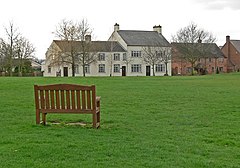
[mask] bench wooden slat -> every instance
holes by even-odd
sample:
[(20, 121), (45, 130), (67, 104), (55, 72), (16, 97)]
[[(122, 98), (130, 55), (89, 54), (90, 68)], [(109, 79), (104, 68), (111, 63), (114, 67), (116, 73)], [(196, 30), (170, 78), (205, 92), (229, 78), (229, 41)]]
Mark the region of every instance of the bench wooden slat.
[(45, 109), (45, 104), (44, 91), (42, 90), (40, 90), (40, 99), (41, 109)]
[(81, 105), (80, 96), (80, 91), (78, 90), (76, 91), (77, 103), (77, 109), (81, 109)]
[(64, 90), (61, 90), (61, 109), (65, 109), (65, 101)]
[(71, 109), (70, 106), (70, 94), (69, 90), (66, 90), (66, 97), (67, 109)]
[(46, 109), (50, 109), (49, 96), (49, 90), (46, 90), (45, 93), (45, 97), (46, 105)]
[(50, 90), (50, 94), (51, 104), (51, 109), (55, 109), (55, 105), (54, 94), (54, 90)]
[(90, 90), (87, 90), (87, 109), (91, 109), (91, 94)]
[(56, 109), (60, 109), (60, 103), (59, 90), (57, 90), (55, 91), (56, 97)]
[(71, 90), (71, 97), (72, 109), (76, 109), (75, 102), (75, 90)]
[(82, 95), (82, 109), (85, 110), (86, 108), (86, 101), (85, 94), (85, 90), (83, 90), (81, 91)]

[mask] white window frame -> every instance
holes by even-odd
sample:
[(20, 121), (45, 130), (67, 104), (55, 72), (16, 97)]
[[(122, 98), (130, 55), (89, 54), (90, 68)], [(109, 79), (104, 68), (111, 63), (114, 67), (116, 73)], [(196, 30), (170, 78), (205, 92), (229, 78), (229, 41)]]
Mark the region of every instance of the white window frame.
[(114, 64), (114, 73), (120, 73), (120, 64)]
[(125, 53), (123, 53), (123, 59), (121, 60), (126, 61), (127, 59), (127, 54)]
[(131, 51), (131, 57), (137, 58), (141, 57), (141, 51)]
[(101, 73), (105, 73), (105, 64), (99, 64), (98, 67), (98, 72)]
[(51, 73), (51, 66), (48, 66), (48, 73)]
[(75, 74), (79, 74), (80, 73), (79, 70), (79, 65), (77, 64), (74, 66), (75, 70)]
[(98, 60), (101, 61), (105, 61), (105, 53), (99, 53), (98, 56)]
[(140, 64), (132, 64), (131, 67), (131, 72), (133, 73), (137, 73), (142, 72), (142, 65)]
[(155, 67), (156, 72), (165, 72), (166, 70), (165, 64), (156, 64)]
[(120, 53), (114, 53), (114, 61), (120, 61)]
[(85, 65), (85, 67), (84, 68), (86, 69), (84, 69), (85, 73), (90, 74), (90, 65)]

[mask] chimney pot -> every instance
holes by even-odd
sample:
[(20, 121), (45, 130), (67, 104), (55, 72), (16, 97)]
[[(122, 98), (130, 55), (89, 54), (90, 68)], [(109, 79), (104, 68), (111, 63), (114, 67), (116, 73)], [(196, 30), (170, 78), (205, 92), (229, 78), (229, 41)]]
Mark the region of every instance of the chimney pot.
[(92, 41), (91, 40), (91, 35), (86, 35), (85, 37), (85, 41), (88, 42)]
[(119, 31), (119, 24), (117, 23), (115, 23), (114, 28), (115, 33), (117, 31)]
[(226, 37), (226, 42), (230, 42), (230, 36), (228, 34)]
[(162, 33), (162, 26), (158, 25), (159, 26), (154, 25), (156, 26), (153, 26), (153, 31), (157, 31), (158, 33)]

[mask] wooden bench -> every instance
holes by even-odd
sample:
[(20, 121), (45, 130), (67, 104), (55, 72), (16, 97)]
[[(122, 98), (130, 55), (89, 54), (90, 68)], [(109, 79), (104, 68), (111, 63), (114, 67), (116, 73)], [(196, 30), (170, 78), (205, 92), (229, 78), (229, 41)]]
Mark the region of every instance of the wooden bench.
[(36, 124), (40, 124), (40, 113), (42, 113), (42, 121), (45, 126), (46, 122), (46, 115), (49, 113), (64, 113), (71, 114), (69, 113), (78, 114), (92, 114), (93, 127), (96, 128), (100, 127), (100, 97), (96, 97), (96, 90), (95, 85), (89, 86), (85, 86), (70, 84), (56, 84), (52, 85), (46, 85), (42, 86), (34, 85), (35, 98), (36, 116)]

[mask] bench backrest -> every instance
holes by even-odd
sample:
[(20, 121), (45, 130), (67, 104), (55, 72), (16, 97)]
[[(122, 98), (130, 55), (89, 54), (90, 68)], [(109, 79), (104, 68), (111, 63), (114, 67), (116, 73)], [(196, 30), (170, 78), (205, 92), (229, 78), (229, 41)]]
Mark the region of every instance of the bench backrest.
[(36, 109), (38, 109), (43, 112), (45, 111), (52, 112), (82, 112), (89, 113), (93, 112), (96, 108), (96, 94), (95, 85), (89, 86), (85, 86), (70, 84), (55, 84), (53, 85), (46, 85), (42, 86), (34, 85), (35, 97)]

